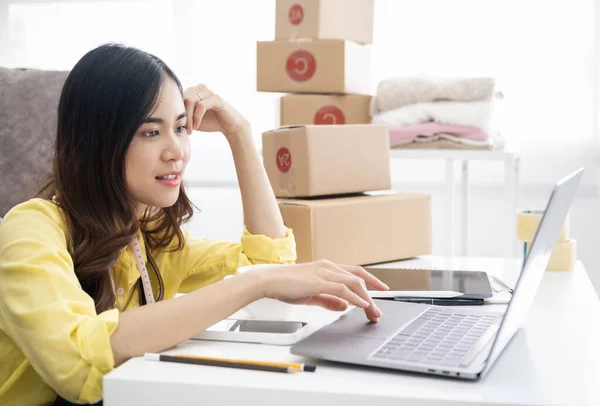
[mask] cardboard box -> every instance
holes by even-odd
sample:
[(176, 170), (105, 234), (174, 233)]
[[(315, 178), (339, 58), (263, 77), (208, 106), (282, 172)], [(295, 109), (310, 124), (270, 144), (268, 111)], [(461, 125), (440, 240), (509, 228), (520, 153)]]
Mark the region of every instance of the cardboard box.
[(316, 40), (314, 41), (257, 41), (257, 91), (292, 93), (335, 93), (344, 94), (348, 93), (363, 94), (371, 94), (370, 57), (370, 47), (353, 42), (340, 40)]
[(303, 197), (350, 193), (389, 189), (391, 187), (388, 128), (384, 125), (370, 124), (356, 125), (315, 125), (283, 127), (262, 134), (263, 163), (276, 197)]
[(279, 199), (279, 207), (286, 225), (294, 230), (297, 245), (298, 263), (326, 259), (342, 264), (363, 265), (404, 259), (431, 253), (431, 195), (392, 193), (375, 193), (358, 196), (314, 200), (286, 199)]
[(339, 95), (317, 94), (291, 94), (281, 97), (279, 107), (280, 126), (314, 124), (369, 124), (371, 120), (369, 109), (371, 99), (371, 95)]
[(371, 44), (373, 40), (374, 0), (277, 0), (276, 5), (275, 39), (283, 40), (303, 38), (316, 39), (338, 39), (355, 41), (362, 44)]

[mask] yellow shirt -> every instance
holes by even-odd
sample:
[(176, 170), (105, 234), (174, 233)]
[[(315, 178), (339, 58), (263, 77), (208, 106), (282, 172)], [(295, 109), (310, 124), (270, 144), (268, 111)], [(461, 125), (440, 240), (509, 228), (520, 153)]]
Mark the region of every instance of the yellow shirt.
[[(40, 199), (32, 199), (13, 208), (0, 224), (0, 406), (51, 404), (58, 394), (71, 402), (92, 403), (102, 399), (102, 377), (115, 367), (109, 338), (117, 326), (120, 312), (139, 306), (139, 273), (130, 249), (123, 250), (114, 267), (114, 280), (117, 293), (116, 308), (97, 314), (92, 298), (83, 291), (74, 272), (73, 260), (67, 249), (67, 229), (60, 209), (53, 203)], [(258, 263), (293, 263), (296, 258), (295, 242), (292, 231), (288, 229), (286, 238), (271, 239), (263, 235), (252, 235), (245, 229), (240, 243), (217, 242), (209, 239), (193, 240), (186, 234), (185, 248), (175, 252), (152, 252), (164, 281), (165, 299), (173, 298), (176, 293), (189, 292), (220, 280), (241, 266)], [(140, 234), (138, 238), (145, 258), (145, 248)]]

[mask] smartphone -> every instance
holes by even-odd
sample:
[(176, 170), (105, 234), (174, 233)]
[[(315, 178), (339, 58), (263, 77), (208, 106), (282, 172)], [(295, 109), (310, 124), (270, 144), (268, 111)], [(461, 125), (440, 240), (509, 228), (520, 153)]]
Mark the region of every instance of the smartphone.
[(482, 271), (444, 270), (365, 267), (365, 269), (390, 287), (390, 291), (378, 291), (369, 287), (369, 296), (376, 298), (411, 297), (444, 298), (483, 299), (491, 297), (493, 293), (487, 273)]
[(203, 332), (192, 337), (191, 339), (239, 342), (257, 343), (279, 345), (290, 345), (295, 343), (307, 335), (307, 322), (295, 321), (263, 320), (251, 319), (224, 319), (208, 328)]

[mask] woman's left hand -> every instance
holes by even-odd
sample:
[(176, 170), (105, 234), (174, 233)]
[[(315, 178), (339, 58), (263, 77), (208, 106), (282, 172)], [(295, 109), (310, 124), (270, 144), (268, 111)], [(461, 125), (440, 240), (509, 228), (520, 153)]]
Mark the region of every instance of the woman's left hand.
[(187, 123), (188, 135), (194, 130), (206, 132), (221, 132), (228, 138), (233, 135), (240, 133), (243, 130), (250, 130), (250, 123), (238, 112), (232, 107), (222, 100), (222, 98), (214, 93), (204, 85), (199, 85), (188, 89), (183, 93), (185, 106), (187, 117)]

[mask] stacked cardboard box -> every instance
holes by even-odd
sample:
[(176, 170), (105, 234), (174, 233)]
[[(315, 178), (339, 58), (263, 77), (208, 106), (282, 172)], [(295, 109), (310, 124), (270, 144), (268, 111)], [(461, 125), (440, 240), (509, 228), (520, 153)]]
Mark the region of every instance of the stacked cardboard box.
[(325, 124), (370, 124), (369, 106), (370, 100), (370, 46), (373, 36), (374, 0), (276, 0), (275, 41), (257, 42), (257, 87), (259, 91), (290, 93), (280, 98), (280, 125)]
[(263, 133), (263, 154), (264, 164), (286, 225), (293, 229), (297, 240), (298, 262), (328, 259), (338, 263), (362, 265), (408, 258), (431, 253), (431, 200), (429, 195), (395, 193), (391, 189), (388, 126), (369, 124), (369, 45), (372, 41), (373, 15), (373, 0), (277, 0), (275, 41), (257, 43), (257, 91), (291, 92), (280, 100), (280, 122), (282, 127)]

